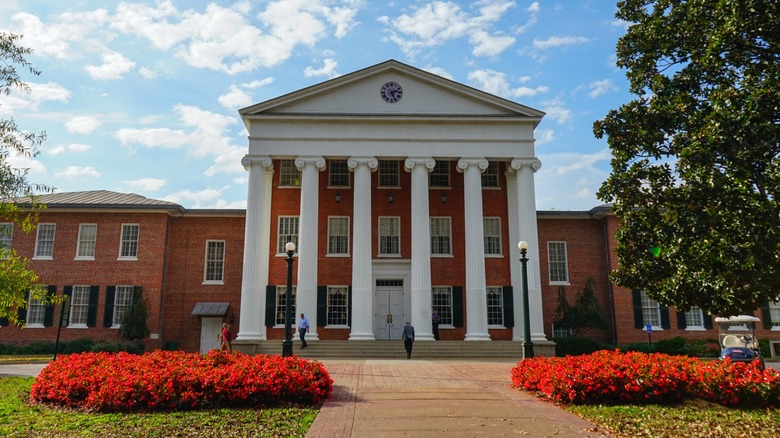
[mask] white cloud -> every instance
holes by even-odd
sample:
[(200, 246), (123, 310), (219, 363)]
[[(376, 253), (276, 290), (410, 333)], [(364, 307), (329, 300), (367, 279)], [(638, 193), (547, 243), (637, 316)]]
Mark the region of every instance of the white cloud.
[(584, 43), (589, 41), (589, 39), (584, 37), (566, 36), (553, 36), (544, 40), (534, 39), (532, 44), (534, 48), (541, 50), (545, 50), (550, 48), (574, 45)]
[(73, 153), (81, 153), (89, 151), (90, 147), (89, 145), (81, 144), (71, 144), (67, 145), (60, 145), (50, 148), (46, 149), (45, 153), (52, 156), (59, 155), (66, 152)]
[[(81, 56), (85, 47), (94, 45), (94, 43), (85, 41), (90, 32), (106, 23), (108, 19), (108, 12), (102, 8), (93, 11), (81, 13), (67, 12), (53, 17), (50, 22), (44, 23), (37, 17), (29, 13), (21, 12), (14, 14), (11, 19), (15, 26), (12, 30), (24, 36), (22, 40), (22, 45), (33, 50), (36, 55), (45, 56), (50, 56), (60, 59), (72, 59)], [(77, 48), (72, 48), (73, 44)]]
[(477, 87), (489, 93), (508, 98), (518, 98), (534, 96), (540, 93), (546, 93), (549, 87), (543, 86), (532, 88), (523, 86), (512, 88), (510, 83), (505, 73), (491, 70), (476, 70), (468, 74), (468, 79), (477, 85)]
[(470, 42), (474, 47), (472, 53), (476, 56), (496, 56), (500, 54), (505, 50), (513, 45), (516, 41), (514, 37), (498, 35), (490, 35), (486, 32), (482, 31), (474, 31), (469, 38)]
[(180, 147), (187, 143), (187, 135), (183, 131), (166, 128), (159, 128), (137, 129), (126, 128), (118, 130), (116, 136), (120, 141), (124, 145), (136, 143), (149, 148), (160, 148), (175, 149)]
[(203, 203), (205, 202), (218, 200), (222, 194), (220, 190), (209, 188), (199, 191), (184, 190), (170, 194), (164, 197), (165, 200), (179, 204), (183, 204), (185, 200), (190, 202), (186, 203), (192, 206), (189, 208), (206, 208)]
[(63, 171), (56, 173), (54, 177), (60, 178), (64, 178), (69, 179), (79, 177), (100, 177), (102, 174), (93, 167), (89, 166), (70, 166)]
[(166, 180), (154, 178), (144, 178), (127, 182), (132, 190), (136, 191), (145, 192), (150, 192), (159, 191), (166, 184)]
[(80, 134), (89, 134), (99, 127), (101, 123), (93, 117), (79, 116), (81, 117), (74, 117), (69, 120), (65, 123), (65, 127), (67, 132), (71, 133)]
[(268, 77), (261, 80), (255, 80), (251, 82), (246, 83), (242, 83), (241, 86), (242, 88), (253, 89), (259, 88), (263, 86), (268, 85), (274, 82), (274, 80), (272, 77)]
[(98, 66), (87, 64), (84, 68), (93, 79), (102, 80), (108, 80), (121, 79), (123, 74), (135, 67), (135, 63), (117, 52), (107, 52), (102, 55), (103, 64)]
[(604, 79), (602, 80), (594, 81), (589, 84), (588, 87), (590, 90), (587, 94), (592, 98), (594, 98), (607, 93), (611, 91), (618, 91), (619, 89), (613, 83), (611, 79)]
[(536, 138), (535, 144), (538, 145), (536, 146), (550, 143), (555, 140), (555, 132), (550, 129), (539, 129), (535, 130)]
[(590, 154), (564, 153), (551, 155), (553, 163), (547, 166), (547, 171), (553, 175), (562, 176), (567, 175), (580, 170), (587, 170), (595, 174), (602, 175), (606, 175), (604, 171), (595, 167), (595, 164), (602, 162), (609, 162), (612, 157), (610, 150), (605, 148)]
[(556, 98), (556, 99), (549, 100), (541, 102), (542, 106), (542, 110), (546, 113), (546, 117), (556, 121), (560, 124), (564, 124), (570, 119), (572, 115), (571, 110), (567, 108), (561, 100)]
[(22, 109), (27, 110), (37, 110), (42, 103), (49, 102), (67, 102), (71, 96), (71, 92), (62, 85), (52, 82), (46, 83), (28, 83), (29, 93), (22, 90), (14, 89), (8, 96), (0, 92), (0, 115), (9, 114), (16, 110)]
[(238, 87), (235, 85), (231, 85), (229, 92), (218, 97), (218, 102), (227, 109), (234, 109), (246, 107), (252, 104), (252, 98)]
[(153, 79), (157, 77), (157, 73), (154, 71), (146, 67), (140, 67), (138, 71), (140, 75), (146, 79)]
[(427, 67), (422, 69), (424, 70), (431, 73), (451, 80), (454, 80), (454, 76), (452, 75), (444, 69), (440, 67)]
[(318, 69), (313, 68), (315, 67), (307, 66), (304, 70), (304, 77), (316, 77), (323, 76), (327, 78), (333, 78), (341, 75), (335, 70), (338, 64), (336, 60), (328, 58), (323, 61), (324, 65)]

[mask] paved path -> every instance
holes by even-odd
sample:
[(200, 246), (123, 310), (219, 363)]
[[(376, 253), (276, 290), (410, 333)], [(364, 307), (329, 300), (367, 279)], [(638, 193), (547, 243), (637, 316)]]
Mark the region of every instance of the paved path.
[(608, 435), (589, 422), (549, 403), (510, 388), (510, 369), (517, 362), (497, 361), (359, 360), (322, 360), (334, 381), (334, 395), (326, 401), (308, 433), (306, 438), (335, 437), (493, 437), (514, 436), (537, 437), (599, 437)]

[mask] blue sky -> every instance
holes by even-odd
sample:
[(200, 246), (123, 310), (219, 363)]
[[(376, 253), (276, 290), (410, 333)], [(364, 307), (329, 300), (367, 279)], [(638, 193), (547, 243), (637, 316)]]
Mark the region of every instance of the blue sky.
[(56, 187), (56, 191), (113, 190), (173, 201), (189, 208), (245, 208), (247, 175), (239, 162), (247, 150), (246, 132), (236, 110), (390, 59), (394, 59), (548, 113), (536, 131), (536, 153), (543, 165), (536, 175), (536, 197), (538, 210), (587, 210), (602, 203), (594, 195), (609, 172), (610, 154), (605, 140), (594, 139), (591, 124), (630, 99), (625, 73), (615, 66), (615, 45), (627, 26), (614, 18), (615, 2), (602, 0), (518, 1), (505, 0), (457, 1), (281, 0), (259, 1), (124, 1), (4, 0), (0, 5), (0, 31), (24, 34), (22, 45), (35, 50), (28, 58), (43, 74), (24, 77), (32, 92), (0, 96), (0, 119), (14, 118), (24, 130), (45, 131), (49, 137), (36, 158), (11, 157), (12, 166), (29, 169), (29, 181)]

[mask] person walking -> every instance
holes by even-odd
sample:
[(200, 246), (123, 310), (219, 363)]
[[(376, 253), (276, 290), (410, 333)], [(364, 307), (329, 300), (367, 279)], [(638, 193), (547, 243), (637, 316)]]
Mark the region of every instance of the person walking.
[(219, 349), (222, 351), (227, 351), (228, 353), (232, 353), (232, 347), (231, 343), (232, 339), (231, 340), (230, 326), (226, 323), (222, 323), (222, 331), (220, 337), (221, 344)]
[(440, 339), (439, 336), (439, 327), (441, 320), (441, 318), (437, 310), (434, 309), (432, 312), (432, 328), (434, 339), (438, 341)]
[(303, 349), (307, 347), (307, 343), (305, 339), (305, 335), (309, 328), (309, 320), (305, 317), (304, 313), (300, 313), (300, 320), (298, 324), (298, 328), (301, 344), (300, 348)]
[(406, 322), (405, 326), (404, 326), (402, 334), (402, 338), (404, 342), (404, 346), (407, 354), (407, 359), (410, 359), (412, 351), (415, 334), (414, 327), (409, 323), (411, 322)]

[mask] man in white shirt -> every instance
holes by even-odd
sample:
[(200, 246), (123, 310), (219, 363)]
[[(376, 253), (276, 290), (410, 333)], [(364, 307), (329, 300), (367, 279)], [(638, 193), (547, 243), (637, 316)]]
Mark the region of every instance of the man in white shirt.
[(307, 347), (307, 343), (305, 339), (305, 335), (309, 328), (309, 320), (305, 317), (304, 313), (300, 313), (300, 320), (298, 324), (298, 328), (300, 340), (301, 340), (301, 344), (300, 348), (302, 349)]

